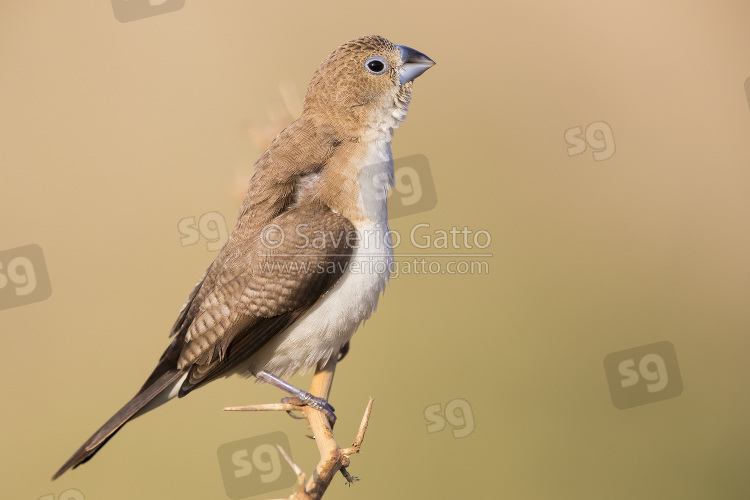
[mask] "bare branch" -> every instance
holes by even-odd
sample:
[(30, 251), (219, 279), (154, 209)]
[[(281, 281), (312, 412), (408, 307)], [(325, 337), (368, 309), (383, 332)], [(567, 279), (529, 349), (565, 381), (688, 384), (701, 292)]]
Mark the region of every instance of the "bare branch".
[(270, 404), (265, 404), (251, 405), (239, 406), (225, 407), (223, 411), (300, 411), (304, 408), (298, 405), (283, 403), (274, 403)]
[[(350, 484), (359, 480), (346, 470), (350, 463), (349, 456), (359, 452), (367, 429), (372, 410), (373, 398), (370, 398), (354, 442), (350, 447), (343, 449), (336, 444), (328, 418), (324, 413), (309, 406), (303, 406), (287, 403), (268, 404), (226, 407), (224, 411), (301, 411), (310, 426), (320, 453), (320, 460), (306, 485), (303, 471), (279, 445), (278, 448), (297, 476), (298, 480), (298, 489), (288, 499), (293, 500), (320, 500), (339, 470)], [(318, 368), (313, 378), (310, 390), (311, 395), (328, 400), (332, 385), (337, 361), (336, 357), (332, 357), (326, 365)]]
[(298, 492), (304, 493), (305, 474), (302, 470), (291, 458), (286, 451), (281, 446), (277, 444), (276, 446), (283, 456), (287, 462), (292, 468), (297, 476), (298, 480)]
[(361, 422), (359, 430), (355, 441), (351, 447), (341, 450), (342, 453), (348, 456), (355, 453), (359, 453), (368, 425), (370, 417), (372, 411), (372, 407), (374, 400), (372, 397), (370, 397), (365, 413)]

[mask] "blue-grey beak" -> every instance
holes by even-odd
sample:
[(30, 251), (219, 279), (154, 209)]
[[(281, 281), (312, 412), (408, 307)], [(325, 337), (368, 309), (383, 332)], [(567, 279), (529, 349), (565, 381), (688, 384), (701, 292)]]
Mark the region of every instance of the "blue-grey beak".
[(403, 64), (399, 74), (399, 80), (402, 85), (413, 80), (422, 74), (437, 63), (424, 54), (416, 50), (406, 46), (396, 45), (401, 52)]

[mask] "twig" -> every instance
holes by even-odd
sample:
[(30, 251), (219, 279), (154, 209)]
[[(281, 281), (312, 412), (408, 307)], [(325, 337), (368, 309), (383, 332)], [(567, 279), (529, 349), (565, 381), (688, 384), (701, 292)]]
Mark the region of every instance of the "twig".
[(354, 442), (351, 447), (341, 450), (343, 454), (348, 456), (355, 453), (359, 453), (368, 425), (374, 399), (370, 397), (365, 413), (361, 422), (359, 430), (356, 438)]
[[(340, 470), (350, 485), (359, 479), (350, 475), (346, 469), (350, 463), (350, 455), (359, 453), (368, 425), (372, 410), (373, 400), (371, 396), (364, 414), (354, 443), (350, 447), (343, 449), (339, 447), (334, 438), (328, 419), (324, 413), (308, 406), (302, 406), (286, 403), (282, 403), (225, 407), (224, 411), (302, 411), (304, 418), (308, 421), (320, 453), (320, 460), (305, 487), (305, 475), (300, 468), (282, 448), (278, 447), (284, 457), (296, 474), (298, 479), (298, 489), (290, 496), (288, 500), (320, 500), (335, 476)], [(313, 395), (328, 400), (334, 376), (337, 359), (333, 356), (326, 365), (316, 371), (309, 392)]]
[(277, 444), (276, 446), (283, 456), (289, 465), (290, 465), (297, 476), (298, 480), (298, 491), (304, 492), (305, 474), (301, 469), (291, 458), (285, 450), (281, 446)]
[(296, 411), (294, 410), (300, 411), (304, 408), (302, 406), (286, 403), (274, 403), (268, 404), (251, 405), (226, 407), (222, 410), (226, 411)]

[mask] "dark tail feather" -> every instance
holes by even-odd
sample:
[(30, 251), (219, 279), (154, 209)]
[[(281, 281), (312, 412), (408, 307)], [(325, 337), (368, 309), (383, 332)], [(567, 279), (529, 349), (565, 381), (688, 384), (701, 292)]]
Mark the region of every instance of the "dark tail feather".
[(147, 387), (143, 389), (111, 418), (75, 452), (71, 458), (53, 475), (52, 481), (71, 468), (74, 468), (87, 461), (128, 421), (139, 411), (171, 384), (182, 376), (185, 372), (174, 370), (165, 373)]

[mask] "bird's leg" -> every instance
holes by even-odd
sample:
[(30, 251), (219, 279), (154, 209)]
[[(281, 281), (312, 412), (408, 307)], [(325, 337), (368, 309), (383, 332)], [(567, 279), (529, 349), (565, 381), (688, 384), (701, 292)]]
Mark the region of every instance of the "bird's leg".
[(347, 355), (350, 349), (350, 342), (346, 342), (341, 348), (338, 354), (338, 357), (337, 362), (339, 362), (343, 360), (346, 355)]
[(309, 406), (324, 413), (327, 416), (332, 428), (337, 418), (334, 412), (334, 408), (327, 400), (315, 396), (306, 391), (302, 390), (275, 376), (265, 371), (260, 371), (255, 375), (258, 379), (268, 383), (295, 396), (296, 401), (287, 401), (292, 398), (285, 398), (286, 402), (293, 402), (302, 405)]

